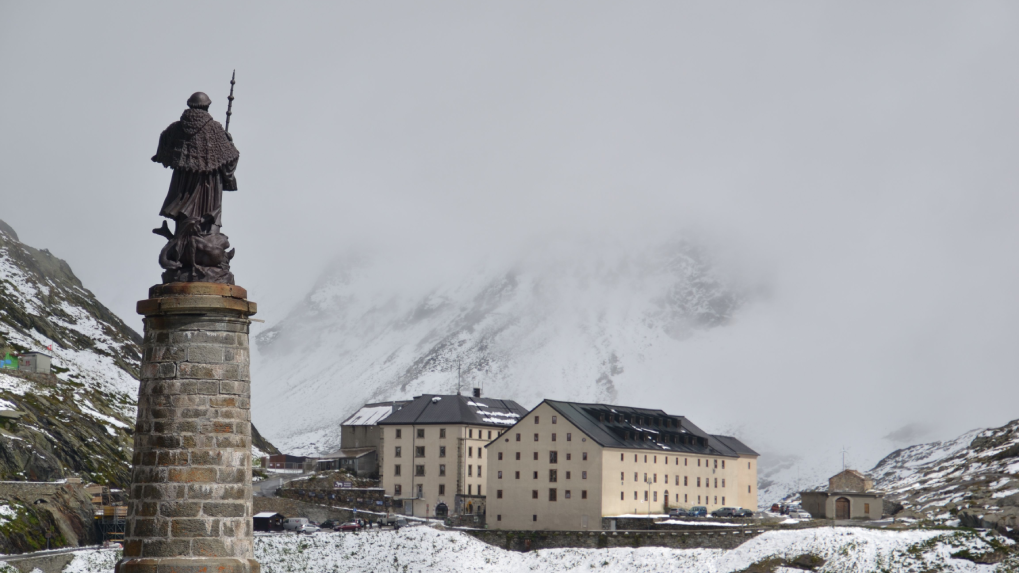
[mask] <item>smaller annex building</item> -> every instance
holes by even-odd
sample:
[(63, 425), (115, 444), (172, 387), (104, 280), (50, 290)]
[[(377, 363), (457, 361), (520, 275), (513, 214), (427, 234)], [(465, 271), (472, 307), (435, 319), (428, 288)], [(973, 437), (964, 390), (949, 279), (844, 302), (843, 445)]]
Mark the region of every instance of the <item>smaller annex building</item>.
[(843, 520), (858, 519), (879, 519), (883, 516), (884, 493), (873, 489), (873, 480), (857, 470), (847, 469), (830, 478), (828, 491), (805, 491), (800, 493), (802, 508), (815, 518)]
[(757, 509), (757, 453), (734, 437), (707, 434), (685, 417), (668, 414), (662, 410), (545, 400), (486, 446), (488, 462), (487, 487), (487, 526), (492, 529), (529, 530), (602, 530), (603, 518), (634, 514), (661, 514), (673, 507), (705, 506), (709, 512), (724, 506)]

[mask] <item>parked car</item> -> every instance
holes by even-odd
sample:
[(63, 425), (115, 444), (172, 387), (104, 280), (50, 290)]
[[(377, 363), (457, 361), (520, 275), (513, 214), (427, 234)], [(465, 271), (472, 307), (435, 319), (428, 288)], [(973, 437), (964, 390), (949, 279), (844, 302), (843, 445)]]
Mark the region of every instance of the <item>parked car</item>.
[(693, 506), (687, 513), (689, 517), (706, 517), (708, 512), (706, 506)]
[(787, 514), (789, 518), (798, 519), (803, 519), (807, 520), (812, 519), (811, 514), (801, 509), (794, 508), (790, 510)]
[(742, 508), (737, 508), (735, 515), (737, 517), (753, 517), (754, 513), (753, 511), (748, 509)]
[(407, 526), (408, 522), (404, 516), (390, 513), (379, 519), (379, 523), (383, 526), (391, 526), (397, 529)]
[(283, 520), (283, 529), (286, 531), (292, 531), (296, 532), (301, 528), (305, 526), (310, 525), (310, 521), (306, 518), (300, 517), (296, 517), (294, 518), (287, 518)]
[(335, 527), (334, 531), (361, 531), (362, 527), (359, 522), (350, 522), (344, 523)]
[(771, 506), (770, 511), (772, 512), (781, 514), (782, 512), (782, 508), (779, 503), (775, 503)]
[(309, 523), (302, 526), (295, 531), (298, 533), (310, 534), (319, 532), (321, 529), (320, 527), (311, 523)]
[(682, 508), (673, 508), (669, 510), (668, 514), (670, 518), (678, 518), (691, 517), (688, 511)]
[(712, 512), (711, 515), (714, 517), (735, 517), (737, 509), (732, 507), (722, 507)]
[(341, 523), (335, 521), (331, 519), (329, 519), (317, 525), (322, 529), (333, 529)]

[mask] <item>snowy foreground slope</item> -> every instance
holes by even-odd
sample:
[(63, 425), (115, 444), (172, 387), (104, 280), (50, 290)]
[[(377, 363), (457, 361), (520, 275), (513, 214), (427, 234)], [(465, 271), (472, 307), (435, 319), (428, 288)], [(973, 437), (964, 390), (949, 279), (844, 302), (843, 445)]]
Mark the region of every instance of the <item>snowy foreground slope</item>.
[[(264, 573), (371, 572), (388, 573), (461, 573), (485, 571), (491, 573), (595, 571), (616, 572), (711, 573), (740, 572), (755, 564), (764, 564), (776, 558), (792, 559), (808, 553), (827, 561), (818, 571), (832, 573), (887, 571), (995, 572), (1015, 571), (1019, 562), (1011, 555), (996, 565), (983, 565), (951, 556), (965, 550), (972, 555), (987, 555), (1011, 546), (1011, 540), (962, 531), (883, 531), (858, 528), (826, 528), (767, 532), (733, 550), (676, 550), (660, 548), (558, 549), (521, 553), (510, 552), (486, 544), (464, 534), (417, 527), (394, 532), (332, 533), (307, 536), (285, 535), (257, 536), (254, 550)], [(81, 551), (65, 569), (65, 573), (111, 573), (119, 554), (114, 551)], [(795, 571), (799, 569), (780, 568), (774, 571)]]
[(465, 389), (483, 385), (486, 396), (512, 399), (530, 408), (544, 398), (613, 403), (634, 399), (636, 390), (675, 382), (683, 369), (676, 362), (674, 350), (695, 332), (725, 324), (742, 302), (741, 295), (724, 282), (696, 246), (674, 241), (640, 252), (537, 254), (512, 266), (480, 268), (452, 280), (448, 275), (429, 278), (381, 261), (341, 260), (325, 272), (314, 289), (289, 316), (257, 337), (257, 353), (253, 369), (253, 416), (266, 436), (287, 453), (327, 452), (339, 446), (339, 423), (367, 401), (410, 398), (423, 393), (455, 393), (459, 364)]

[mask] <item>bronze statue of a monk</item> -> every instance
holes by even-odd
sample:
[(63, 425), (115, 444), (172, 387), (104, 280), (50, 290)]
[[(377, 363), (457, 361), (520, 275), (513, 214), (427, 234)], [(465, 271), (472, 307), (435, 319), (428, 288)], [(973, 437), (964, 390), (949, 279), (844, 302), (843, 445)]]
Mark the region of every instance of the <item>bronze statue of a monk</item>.
[(160, 255), (164, 283), (175, 282), (216, 282), (233, 284), (233, 276), (229, 269), (229, 262), (233, 255), (227, 237), (219, 232), (222, 225), (222, 192), (238, 190), (235, 175), (239, 154), (230, 135), (207, 111), (212, 101), (204, 92), (196, 92), (187, 101), (188, 109), (184, 111), (179, 121), (172, 123), (160, 136), (156, 153), (151, 160), (174, 170), (167, 195), (159, 214), (175, 221), (175, 231), (171, 233), (165, 221), (161, 228), (152, 231), (167, 238), (168, 242)]

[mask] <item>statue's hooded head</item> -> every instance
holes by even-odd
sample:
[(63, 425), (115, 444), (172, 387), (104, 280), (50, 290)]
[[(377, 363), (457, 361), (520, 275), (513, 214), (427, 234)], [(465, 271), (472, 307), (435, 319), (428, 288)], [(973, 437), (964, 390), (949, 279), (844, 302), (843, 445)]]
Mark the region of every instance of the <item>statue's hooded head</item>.
[(196, 92), (191, 95), (187, 102), (188, 107), (192, 109), (200, 109), (206, 112), (211, 104), (211, 99), (203, 92)]

